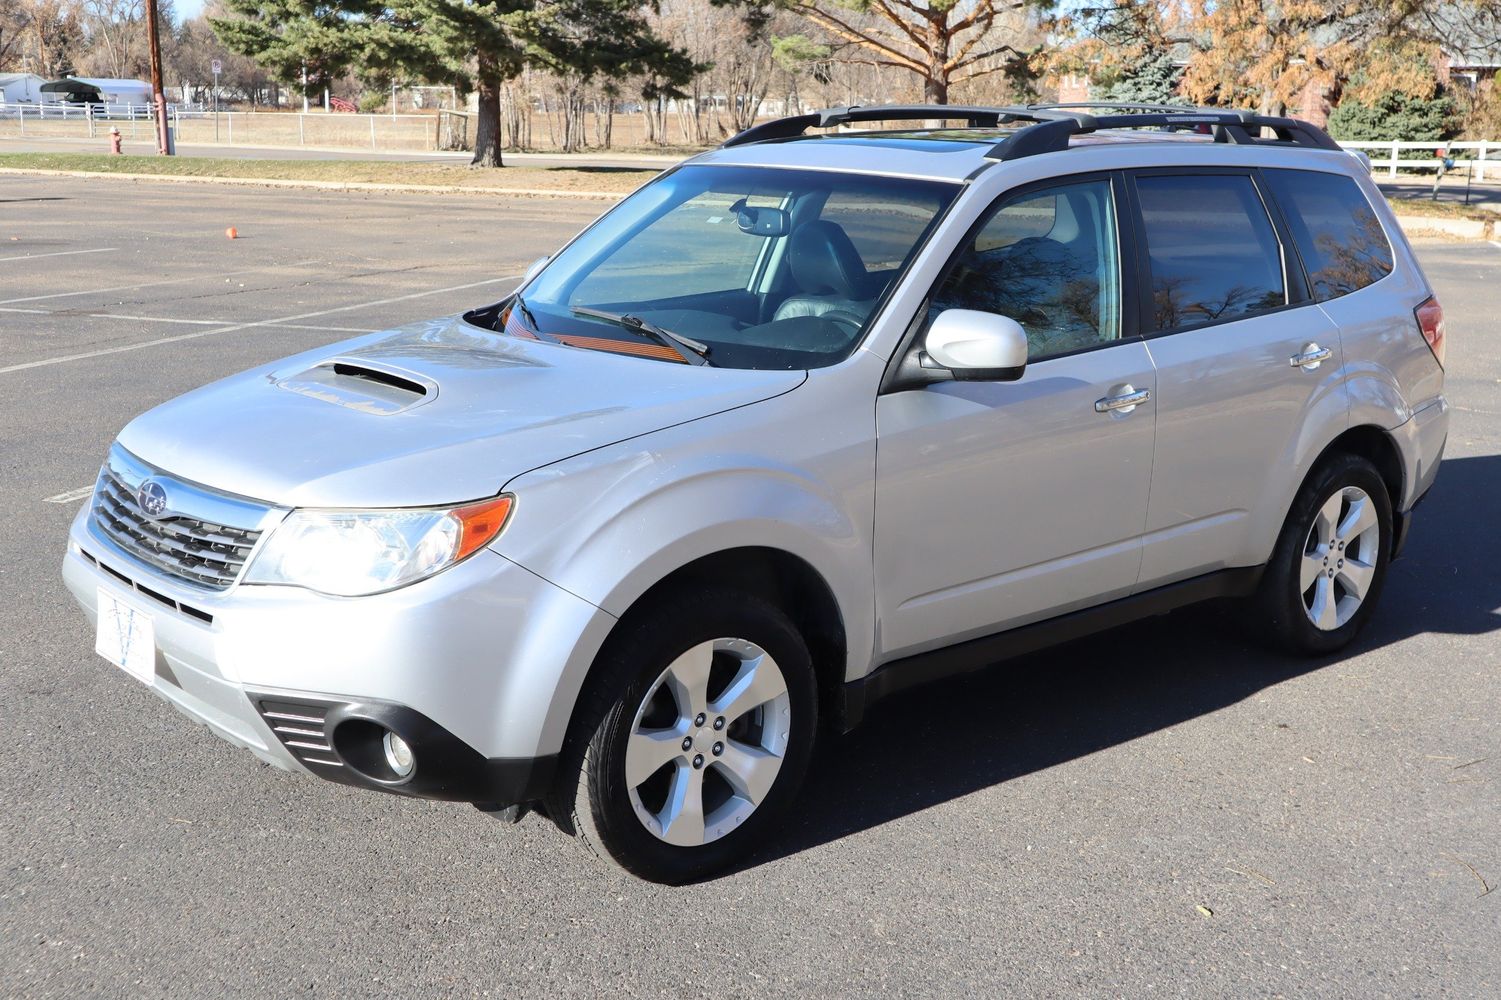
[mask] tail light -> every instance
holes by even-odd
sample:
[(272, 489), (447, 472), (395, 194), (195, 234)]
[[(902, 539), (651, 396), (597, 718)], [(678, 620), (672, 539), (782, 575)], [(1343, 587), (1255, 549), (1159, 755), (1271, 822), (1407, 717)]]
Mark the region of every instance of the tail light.
[(1415, 308), (1415, 314), (1421, 333), (1440, 365), (1445, 363), (1445, 328), (1443, 310), (1436, 297), (1431, 296)]

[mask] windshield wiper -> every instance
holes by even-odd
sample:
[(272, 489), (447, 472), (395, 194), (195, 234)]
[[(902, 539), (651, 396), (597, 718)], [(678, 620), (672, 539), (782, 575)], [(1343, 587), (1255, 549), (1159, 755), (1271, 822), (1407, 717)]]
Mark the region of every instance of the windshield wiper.
[(677, 351), (687, 363), (698, 366), (714, 366), (708, 357), (710, 349), (707, 345), (662, 328), (638, 316), (627, 314), (618, 314), (586, 307), (573, 306), (570, 311), (574, 314), (598, 319), (609, 322), (658, 342)]
[(523, 316), (533, 331), (539, 331), (539, 325), (535, 317), (519, 293), (513, 296), (513, 303)]
[(553, 344), (563, 343), (553, 334), (543, 330), (532, 312), (520, 294), (515, 294), (512, 298), (513, 307), (522, 314), (526, 325), (530, 327), (530, 332), (539, 340)]

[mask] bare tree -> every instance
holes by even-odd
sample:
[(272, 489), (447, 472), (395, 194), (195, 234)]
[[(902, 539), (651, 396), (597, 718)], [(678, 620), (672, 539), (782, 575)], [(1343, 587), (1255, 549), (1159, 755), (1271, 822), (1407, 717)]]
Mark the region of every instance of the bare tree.
[(1026, 45), (1017, 28), (1026, 23), (1026, 12), (1051, 7), (1051, 0), (775, 0), (779, 6), (801, 15), (842, 44), (841, 59), (908, 71), (919, 78), (926, 103), (948, 103), (951, 87), (997, 73), (1024, 74), (1035, 49)]
[(9, 67), (21, 64), (24, 54), (29, 22), (29, 13), (23, 0), (0, 0), (0, 67)]
[(53, 78), (74, 67), (75, 59), (83, 44), (83, 31), (76, 0), (15, 0), (0, 10), (0, 54), (10, 53), (3, 65)]
[(144, 0), (83, 0), (82, 7), (84, 24), (90, 43), (83, 60), (84, 67), (100, 75), (118, 78), (134, 77), (139, 71), (138, 62), (145, 62)]
[(267, 71), (251, 59), (230, 50), (219, 41), (208, 18), (222, 15), (222, 9), (211, 3), (203, 16), (184, 20), (169, 42), (164, 36), (165, 79), (171, 84), (182, 87), (190, 100), (206, 104), (212, 103), (214, 76), (211, 63), (216, 59), (221, 63), (220, 94), (227, 101), (244, 101), (251, 104), (274, 103), (275, 81)]

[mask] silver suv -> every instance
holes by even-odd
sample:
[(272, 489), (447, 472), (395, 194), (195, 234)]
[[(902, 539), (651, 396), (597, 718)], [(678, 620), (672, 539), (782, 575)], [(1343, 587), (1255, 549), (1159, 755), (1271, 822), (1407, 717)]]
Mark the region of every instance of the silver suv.
[[(495, 305), (302, 354), (205, 387), (139, 416), (122, 431), (72, 532), (62, 572), (96, 627), (97, 650), (220, 736), (281, 768), (398, 794), (469, 802), (512, 819), (536, 807), (602, 857), (650, 880), (688, 881), (733, 863), (776, 826), (803, 779), (819, 733), (849, 730), (872, 702), (911, 686), (1205, 598), (1243, 595), (1267, 635), (1294, 652), (1323, 655), (1349, 644), (1370, 616), (1416, 505), (1434, 481), (1446, 438), (1443, 312), (1364, 164), (1307, 123), (1199, 108), (846, 108), (766, 123), (658, 177), (601, 218)], [(911, 123), (896, 131), (808, 131), (872, 120)]]

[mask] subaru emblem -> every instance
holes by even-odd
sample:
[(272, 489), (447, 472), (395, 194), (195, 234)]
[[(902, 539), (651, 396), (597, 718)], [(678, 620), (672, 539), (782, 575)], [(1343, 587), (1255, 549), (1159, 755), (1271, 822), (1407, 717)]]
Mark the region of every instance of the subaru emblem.
[(140, 486), (137, 493), (138, 504), (143, 513), (151, 518), (158, 518), (167, 511), (167, 494), (165, 488), (158, 482), (152, 479), (146, 479)]

